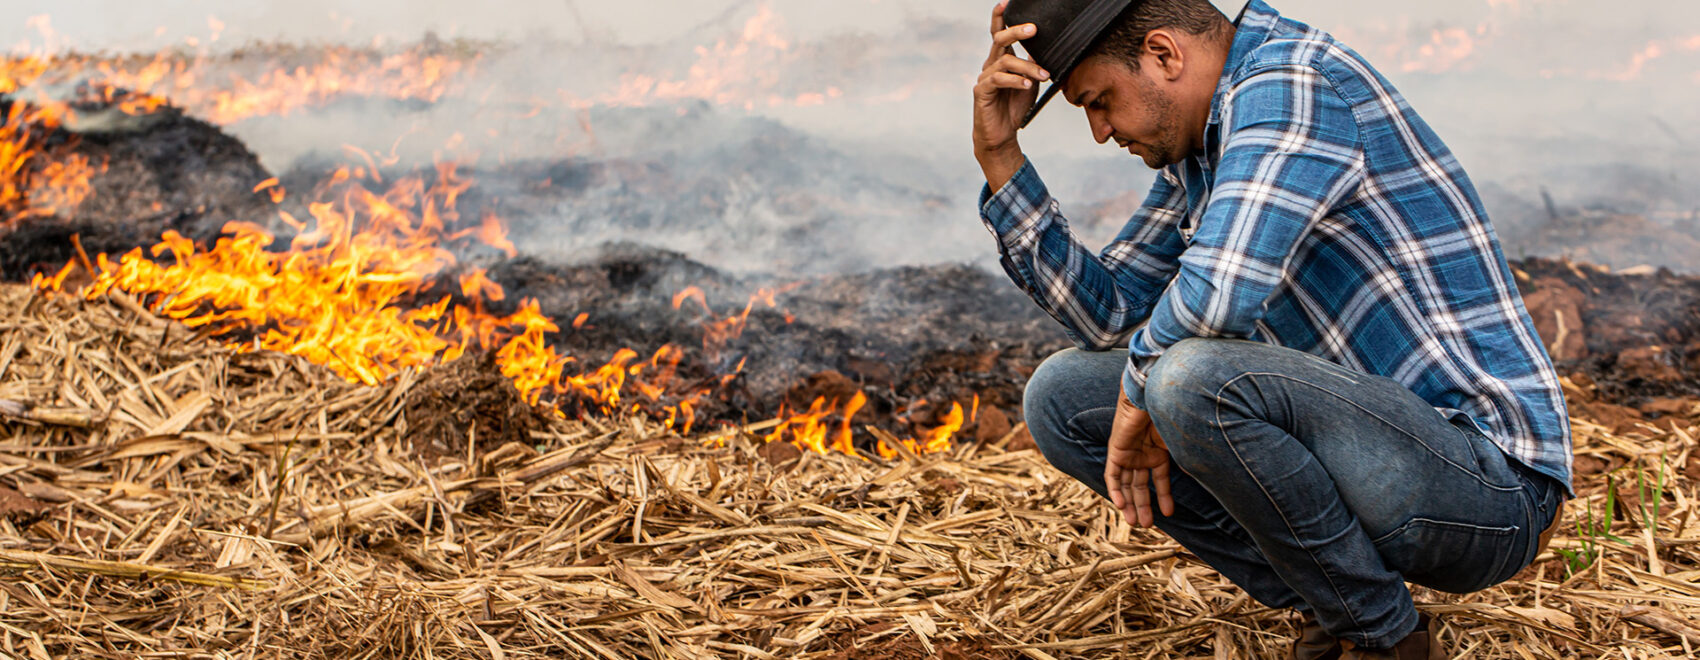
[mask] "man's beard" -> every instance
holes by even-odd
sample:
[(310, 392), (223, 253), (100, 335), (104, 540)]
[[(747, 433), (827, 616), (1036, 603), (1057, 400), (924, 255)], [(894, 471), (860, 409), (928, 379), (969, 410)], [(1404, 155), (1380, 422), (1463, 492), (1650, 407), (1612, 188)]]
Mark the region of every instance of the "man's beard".
[(1158, 89), (1156, 85), (1147, 79), (1141, 78), (1146, 97), (1150, 99), (1151, 111), (1155, 118), (1158, 130), (1157, 142), (1146, 144), (1147, 153), (1142, 154), (1142, 159), (1151, 169), (1160, 169), (1182, 161), (1189, 154), (1181, 146), (1182, 138), (1179, 131), (1180, 124), (1174, 102), (1167, 94)]

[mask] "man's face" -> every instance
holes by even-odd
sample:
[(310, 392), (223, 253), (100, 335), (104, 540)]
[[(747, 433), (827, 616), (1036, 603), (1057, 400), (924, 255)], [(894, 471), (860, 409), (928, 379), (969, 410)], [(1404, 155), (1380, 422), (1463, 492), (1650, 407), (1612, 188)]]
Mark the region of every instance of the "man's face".
[(1095, 55), (1081, 62), (1066, 79), (1063, 95), (1073, 104), (1085, 110), (1095, 140), (1101, 144), (1112, 141), (1132, 154), (1142, 158), (1149, 168), (1158, 169), (1181, 161), (1190, 154), (1190, 139), (1184, 134), (1182, 121), (1174, 99), (1147, 72), (1153, 67), (1143, 66), (1138, 72), (1116, 58)]

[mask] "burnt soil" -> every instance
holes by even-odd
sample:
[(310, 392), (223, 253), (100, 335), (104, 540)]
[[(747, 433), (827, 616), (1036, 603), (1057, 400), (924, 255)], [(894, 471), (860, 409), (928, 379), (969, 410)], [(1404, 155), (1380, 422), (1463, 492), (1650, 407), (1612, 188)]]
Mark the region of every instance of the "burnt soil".
[[(80, 154), (100, 172), (91, 178), (92, 192), (77, 206), (52, 216), (28, 218), (12, 227), (0, 223), (0, 275), (11, 280), (26, 280), (32, 272), (52, 272), (76, 255), (70, 237), (78, 236), (88, 254), (121, 254), (135, 247), (153, 245), (165, 230), (173, 230), (201, 242), (210, 242), (228, 221), (245, 221), (263, 225), (273, 223), (276, 207), (252, 191), (270, 175), (243, 143), (210, 124), (168, 106), (138, 117), (92, 104), (76, 104), (78, 121), (43, 137), (45, 159), (36, 159), (34, 167)], [(0, 116), (14, 102), (0, 95)]]

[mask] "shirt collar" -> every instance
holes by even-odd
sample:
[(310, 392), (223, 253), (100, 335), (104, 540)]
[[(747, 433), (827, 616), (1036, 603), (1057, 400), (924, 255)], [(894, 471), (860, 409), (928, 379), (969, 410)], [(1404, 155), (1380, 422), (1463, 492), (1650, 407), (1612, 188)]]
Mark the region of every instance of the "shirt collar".
[(1232, 46), (1212, 101), (1209, 124), (1213, 126), (1220, 124), (1222, 105), (1235, 73), (1250, 53), (1269, 39), (1281, 15), (1262, 0), (1251, 0), (1241, 11), (1235, 22), (1236, 30)]

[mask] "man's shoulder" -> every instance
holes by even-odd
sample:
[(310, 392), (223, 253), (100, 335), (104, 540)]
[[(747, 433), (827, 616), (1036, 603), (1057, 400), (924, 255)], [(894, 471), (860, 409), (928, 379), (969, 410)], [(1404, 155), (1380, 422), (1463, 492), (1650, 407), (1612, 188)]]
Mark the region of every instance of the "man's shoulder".
[(1375, 90), (1385, 90), (1389, 85), (1365, 58), (1329, 33), (1293, 19), (1281, 17), (1265, 41), (1249, 51), (1231, 76), (1231, 84), (1237, 86), (1256, 76), (1276, 71), (1310, 69), (1322, 75), (1332, 87), (1351, 103), (1370, 100), (1367, 96), (1377, 95)]

